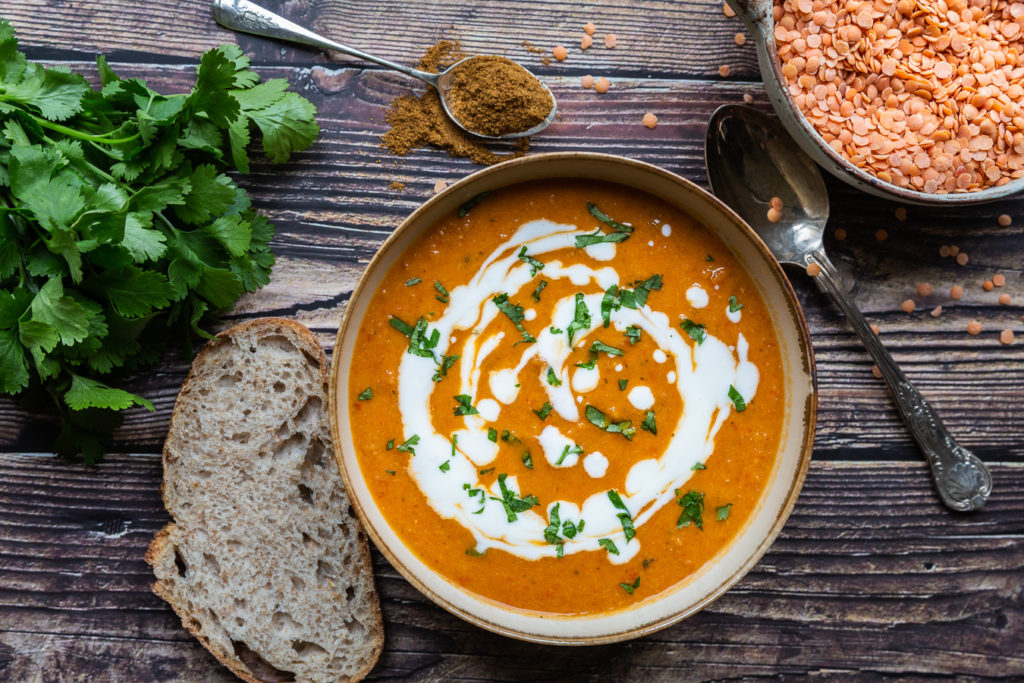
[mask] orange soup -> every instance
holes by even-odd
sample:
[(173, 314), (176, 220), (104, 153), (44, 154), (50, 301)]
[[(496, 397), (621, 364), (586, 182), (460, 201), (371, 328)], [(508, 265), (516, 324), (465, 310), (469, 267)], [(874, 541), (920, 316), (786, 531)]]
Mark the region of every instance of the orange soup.
[(634, 189), (603, 182), (559, 179), (513, 185), (474, 199), (421, 235), (391, 267), (371, 300), (354, 347), (348, 398), (352, 434), (361, 471), (380, 510), (400, 538), (423, 562), (464, 590), (517, 609), (559, 615), (598, 614), (628, 607), (680, 585), (729, 545), (754, 512), (775, 465), (785, 409), (781, 356), (772, 322), (754, 283), (724, 244), (680, 209)]

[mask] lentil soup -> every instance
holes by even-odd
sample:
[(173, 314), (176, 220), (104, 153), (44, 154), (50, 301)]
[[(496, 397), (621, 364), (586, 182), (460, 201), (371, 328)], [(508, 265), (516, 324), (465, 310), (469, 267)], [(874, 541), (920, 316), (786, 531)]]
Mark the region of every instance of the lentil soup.
[(421, 234), (391, 266), (370, 300), (354, 343), (347, 398), (350, 428), (362, 479), (393, 530), (419, 559), (459, 588), (506, 606), (541, 614), (592, 615), (628, 608), (679, 586), (725, 549), (750, 520), (773, 473), (787, 407), (782, 361), (773, 323), (753, 281), (723, 243), (677, 207), (631, 188), (590, 180), (552, 179), (509, 186), (472, 200)]

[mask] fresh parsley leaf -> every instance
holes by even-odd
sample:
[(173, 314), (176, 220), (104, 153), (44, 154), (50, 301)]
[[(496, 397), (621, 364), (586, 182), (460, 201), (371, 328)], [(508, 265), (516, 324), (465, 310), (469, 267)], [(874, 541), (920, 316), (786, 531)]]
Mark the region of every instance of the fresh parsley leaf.
[(603, 233), (599, 229), (595, 233), (575, 236), (575, 247), (580, 248), (602, 243), (617, 243), (626, 240), (631, 234), (624, 232)]
[(549, 332), (552, 334), (560, 334), (564, 331), (560, 329), (553, 326), (549, 326)]
[(576, 292), (575, 299), (574, 319), (569, 325), (567, 331), (569, 345), (571, 346), (576, 332), (590, 328), (592, 319), (583, 294)]
[(576, 366), (584, 369), (591, 370), (595, 368), (598, 356), (595, 352), (591, 352), (587, 361), (583, 362), (579, 362), (575, 364)]
[(498, 434), (497, 430), (493, 428), (488, 428), (488, 439), (496, 444), (498, 439)]
[(632, 521), (632, 517), (617, 491), (613, 490), (608, 490), (607, 495), (617, 512), (616, 515), (622, 526), (626, 542), (628, 543), (636, 534), (635, 528)]
[(458, 214), (460, 218), (465, 218), (472, 209), (492, 193), (489, 191), (485, 191), (475, 196), (459, 207)]
[(633, 595), (635, 590), (639, 587), (641, 578), (638, 575), (633, 583), (619, 583), (619, 586), (625, 590), (629, 595)]
[(415, 456), (415, 451), (413, 447), (419, 443), (420, 437), (414, 434), (396, 448), (401, 452), (408, 452), (414, 456)]
[(544, 538), (547, 543), (556, 545), (562, 542), (559, 536), (559, 531), (561, 523), (559, 512), (560, 503), (556, 503), (549, 512), (549, 524), (544, 530)]
[(618, 382), (618, 386), (620, 391), (624, 391), (628, 383), (628, 379), (619, 379)]
[(517, 255), (518, 259), (530, 265), (530, 276), (534, 277), (538, 272), (544, 268), (544, 264), (536, 259), (527, 255), (527, 248), (524, 244)]
[(433, 382), (440, 382), (443, 377), (447, 376), (448, 371), (461, 356), (457, 354), (455, 355), (445, 355), (438, 364), (436, 372), (432, 377)]
[(657, 431), (655, 417), (655, 412), (652, 410), (648, 410), (641, 425), (642, 429), (650, 432), (656, 435)]
[(631, 440), (635, 434), (635, 428), (631, 426), (631, 421), (627, 420), (618, 422), (609, 421), (605, 414), (599, 409), (589, 404), (585, 408), (585, 414), (588, 420), (596, 426), (610, 433), (621, 433), (627, 440)]
[(598, 340), (594, 340), (589, 350), (593, 353), (598, 353), (602, 352), (607, 354), (610, 356), (621, 356), (625, 353), (620, 349), (608, 345)]
[(696, 471), (705, 470), (707, 469), (705, 465), (700, 462), (696, 462), (691, 468), (692, 471)]
[(386, 469), (385, 472), (392, 476), (395, 476), (397, 471), (393, 470)]
[(566, 457), (571, 454), (579, 455), (583, 453), (582, 447), (576, 444), (571, 445), (565, 445), (561, 454), (555, 464), (557, 466), (562, 464)]
[(707, 254), (705, 259), (707, 263), (708, 262), (714, 262), (715, 260), (712, 255), (708, 254)]
[(386, 442), (386, 450), (391, 451), (394, 447), (395, 443), (395, 439), (391, 439)]
[(740, 393), (730, 384), (728, 395), (730, 399), (733, 403), (738, 413), (739, 412), (743, 412), (747, 407), (744, 399)]
[(703, 343), (707, 335), (706, 330), (703, 324), (696, 324), (691, 320), (687, 319), (680, 322), (680, 325), (687, 334), (699, 345)]
[(486, 548), (483, 552), (477, 551), (475, 547), (470, 548), (466, 549), (465, 554), (472, 557), (484, 557), (487, 553)]
[(442, 303), (447, 304), (450, 299), (448, 290), (437, 280), (434, 280), (434, 289), (439, 293), (435, 298)]
[(640, 341), (642, 336), (642, 332), (641, 328), (635, 325), (629, 325), (626, 329), (624, 334), (628, 339), (631, 345), (634, 345)]
[[(428, 335), (428, 325), (426, 319), (420, 317), (412, 328), (409, 340), (408, 353), (417, 356), (435, 359), (434, 351), (440, 339), (440, 333), (436, 328)], [(397, 320), (393, 316), (392, 321)]]
[(533, 464), (531, 452), (527, 448), (521, 455), (521, 459), (524, 465), (528, 469), (534, 469)]
[(687, 527), (692, 523), (699, 529), (703, 530), (703, 522), (702, 518), (704, 507), (704, 493), (691, 490), (684, 495), (678, 498), (677, 502), (683, 509), (680, 516), (677, 521), (677, 528)]
[(726, 505), (720, 506), (716, 508), (716, 513), (717, 521), (721, 522), (726, 520), (729, 516), (730, 510), (733, 504), (728, 502)]
[(532, 293), (531, 296), (535, 302), (539, 302), (541, 293), (549, 283), (545, 280), (541, 280), (536, 287)]
[(496, 469), (492, 467), (493, 468), (483, 469), (479, 470), (479, 474), (480, 476), (484, 476), (494, 471)]
[(513, 445), (521, 443), (520, 441), (511, 431), (507, 430), (503, 430), (501, 434), (501, 439), (505, 442)]
[(598, 540), (599, 546), (605, 549), (609, 554), (616, 555), (620, 554), (618, 549), (615, 544), (611, 539), (607, 538), (602, 538)]
[(406, 281), (405, 284), (406, 287), (410, 287), (420, 283), (421, 282), (422, 282), (421, 278), (415, 277), (416, 278), (411, 278)]
[(371, 387), (368, 387), (358, 394), (357, 399), (360, 400), (369, 400), (373, 398), (373, 392)]
[(551, 367), (548, 367), (546, 376), (546, 380), (549, 385), (554, 386), (561, 386), (562, 382)]
[(389, 324), (407, 337), (411, 336), (414, 328), (406, 323), (396, 316), (389, 316)]
[(603, 327), (609, 328), (611, 311), (621, 309), (621, 304), (618, 299), (617, 295), (619, 287), (613, 283), (605, 292), (602, 298), (601, 305), (601, 314)]
[(461, 394), (453, 397), (457, 404), (453, 411), (455, 416), (475, 415), (478, 414), (478, 410), (472, 406), (472, 396)]
[(612, 219), (604, 213), (592, 202), (587, 202), (587, 210), (598, 220), (614, 229), (616, 232), (625, 233), (632, 233), (634, 228), (616, 221)]
[(446, 473), (450, 471), (450, 461), (446, 461), (439, 466), (439, 470), (442, 472)]
[(521, 323), (525, 318), (524, 308), (509, 301), (508, 293), (502, 293), (491, 300), (513, 323), (522, 336), (522, 341), (528, 343), (536, 342), (536, 340), (525, 328)]
[(502, 497), (498, 499), (503, 505), (509, 522), (516, 522), (518, 513), (524, 512), (539, 504), (538, 498), (532, 495), (526, 495), (521, 498), (517, 498), (513, 492), (508, 488), (506, 482), (507, 474), (503, 473), (498, 475), (497, 479)]
[(743, 304), (739, 303), (737, 297), (733, 295), (729, 297), (729, 301), (728, 312), (737, 312), (743, 308)]
[(552, 410), (552, 406), (549, 401), (545, 401), (541, 408), (533, 411), (541, 420), (545, 420)]
[(564, 537), (571, 540), (576, 536), (579, 530), (576, 525), (571, 520), (567, 520), (562, 523), (562, 530), (561, 532)]

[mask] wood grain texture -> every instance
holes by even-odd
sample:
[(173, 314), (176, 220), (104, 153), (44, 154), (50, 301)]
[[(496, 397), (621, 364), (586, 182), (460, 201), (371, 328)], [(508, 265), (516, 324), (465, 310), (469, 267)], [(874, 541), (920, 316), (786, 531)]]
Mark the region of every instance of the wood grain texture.
[[(904, 224), (893, 218), (894, 205), (871, 199), (831, 181), (833, 212), (829, 231), (842, 227), (850, 236), (842, 242), (829, 238), (827, 245), (852, 286), (854, 298), (870, 320), (881, 325), (883, 338), (908, 374), (935, 405), (958, 438), (985, 459), (1024, 461), (1024, 441), (1020, 433), (1024, 411), (1024, 306), (1024, 200), (939, 212), (913, 208)], [(317, 145), (281, 167), (259, 162), (242, 182), (279, 229), (272, 245), (279, 259), (270, 286), (241, 300), (224, 324), (264, 315), (288, 315), (313, 328), (329, 348), (344, 307), (366, 263), (390, 232), (430, 194), (435, 180), (455, 181), (477, 167), (429, 149), (398, 159), (379, 148), (383, 111), (390, 99), (417, 86), (394, 74), (346, 69), (334, 72), (318, 67), (264, 67), (265, 77), (284, 76), (318, 105), (323, 134)], [(579, 88), (571, 78), (550, 80), (562, 109), (562, 118), (534, 142), (534, 151), (589, 150), (624, 154), (662, 166), (705, 186), (702, 143), (705, 121), (719, 103), (740, 101), (744, 91), (756, 94), (758, 106), (766, 106), (755, 85), (673, 80), (616, 80), (613, 92), (603, 97)], [(871, 361), (840, 315), (801, 273), (791, 271), (807, 317), (816, 348), (820, 389), (818, 458), (919, 459), (893, 410), (883, 383), (870, 375)], [(159, 452), (176, 391), (187, 370), (187, 358), (172, 351), (154, 371), (127, 379), (126, 387), (155, 401), (156, 413), (134, 410), (117, 436), (117, 449), (134, 452)], [(51, 431), (47, 419), (25, 413), (9, 400), (0, 400), (0, 450), (46, 450)], [(188, 89), (195, 66), (113, 64), (123, 75), (145, 77), (161, 90), (169, 92)], [(997, 292), (983, 292), (981, 283), (998, 271), (1004, 273), (1015, 305), (998, 306)], [(972, 256), (966, 268), (938, 256), (938, 247), (955, 243)], [(638, 122), (646, 109), (659, 112), (660, 126), (650, 131)], [(997, 334), (1006, 327), (1018, 332), (1018, 344), (1001, 346)], [(1014, 226), (999, 227), (995, 217), (1003, 211), (1022, 218)], [(971, 338), (964, 330), (972, 318), (985, 324), (983, 335)], [(918, 282), (932, 282), (936, 293), (922, 300), (914, 290)], [(967, 292), (961, 302), (950, 301), (948, 291), (952, 284), (962, 284)], [(898, 307), (906, 297), (918, 300), (918, 311), (908, 316)], [(936, 305), (944, 306), (943, 316), (932, 319), (927, 312)], [(883, 243), (874, 236), (880, 225), (891, 235)], [(72, 69), (89, 71), (89, 63), (73, 62)], [(388, 188), (395, 179), (406, 185), (400, 192)]]
[[(907, 674), (1024, 677), (1024, 653), (1020, 648), (1024, 620), (1024, 465), (994, 465), (997, 493), (983, 511), (966, 517), (945, 511), (930, 494), (925, 467), (914, 464), (814, 463), (792, 517), (766, 556), (738, 585), (702, 613), (656, 634), (628, 643), (588, 648), (543, 647), (506, 639), (472, 627), (425, 600), (375, 552), (375, 566), (387, 627), (385, 651), (371, 677), (461, 681), (554, 679), (671, 680), (773, 675)], [(0, 680), (231, 680), (224, 670), (187, 634), (169, 608), (148, 590), (153, 577), (141, 557), (153, 534), (168, 520), (159, 499), (160, 460), (153, 456), (112, 456), (95, 469), (44, 456), (0, 455)]]

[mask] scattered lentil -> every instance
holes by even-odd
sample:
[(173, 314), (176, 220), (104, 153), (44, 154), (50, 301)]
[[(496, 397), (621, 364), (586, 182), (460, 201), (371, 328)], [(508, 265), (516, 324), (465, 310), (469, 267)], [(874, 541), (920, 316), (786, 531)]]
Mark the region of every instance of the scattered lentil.
[(998, 302), (1002, 305), (1010, 305), (1011, 301), (1011, 296), (1007, 293), (1001, 293), (998, 298)]
[(976, 320), (971, 320), (967, 326), (967, 332), (973, 336), (977, 336), (982, 330), (982, 325)]
[(720, 65), (718, 69), (719, 75), (724, 78), (730, 76), (731, 72), (731, 67), (727, 65)]
[(1013, 343), (1014, 339), (1014, 332), (1010, 329), (1004, 329), (1000, 334), (1000, 342), (1005, 345), (1009, 345)]
[(934, 318), (938, 317), (942, 314), (943, 310), (942, 306), (937, 306), (930, 312), (930, 316)]
[(580, 83), (583, 88), (588, 89), (594, 87), (594, 77), (591, 75), (585, 75), (581, 77)]
[(882, 374), (880, 369), (877, 365), (873, 365), (871, 370), (874, 377), (881, 379), (882, 378)]
[(447, 188), (447, 182), (444, 180), (439, 180), (434, 183), (433, 190), (434, 194), (438, 194)]
[(872, 323), (870, 326), (872, 330), (876, 335), (879, 334), (880, 330), (879, 326), (876, 324)]
[(910, 299), (902, 301), (901, 306), (902, 310), (907, 313), (911, 313), (915, 310), (916, 306), (915, 302)]
[(950, 256), (950, 247), (947, 245), (942, 245), (939, 249), (939, 254), (941, 258), (946, 258)]
[(816, 263), (810, 263), (807, 267), (806, 271), (809, 276), (814, 277), (818, 277), (821, 273), (822, 270), (820, 265)]
[(749, 104), (753, 103), (754, 99), (752, 95), (748, 93), (744, 93), (742, 98), (745, 103)]
[(983, 284), (982, 286), (985, 291), (992, 291), (994, 287), (994, 283), (990, 280), (986, 280)]
[(1005, 227), (1010, 226), (1012, 222), (1012, 218), (1007, 214), (1000, 214), (997, 219), (998, 225)]
[(731, 18), (736, 16), (735, 12), (732, 9), (728, 4), (723, 4), (723, 9), (722, 7), (723, 14), (727, 17)]
[(888, 232), (884, 229), (880, 229), (875, 232), (875, 236), (878, 241), (883, 241), (887, 240), (888, 236)]
[(950, 245), (949, 248), (949, 254), (951, 257), (955, 257), (959, 255), (959, 250), (958, 246), (954, 245)]
[(610, 83), (608, 79), (604, 77), (598, 77), (595, 82), (595, 89), (597, 93), (602, 94), (607, 93), (610, 88)]
[(650, 112), (648, 112), (643, 115), (642, 121), (643, 125), (650, 129), (656, 128), (658, 120), (656, 115)]
[(992, 279), (994, 286), (999, 287), (1003, 287), (1005, 284), (1005, 276), (1001, 274), (995, 274)]
[(588, 22), (583, 28), (584, 32), (591, 37), (596, 31), (596, 26), (592, 22)]
[(847, 231), (842, 228), (837, 228), (834, 232), (835, 239), (839, 241), (845, 241), (847, 237)]
[(581, 49), (585, 51), (592, 46), (593, 40), (591, 36), (587, 34), (584, 34), (581, 39), (580, 45)]
[(856, 166), (889, 183), (927, 193), (973, 192), (1024, 176), (1024, 77), (1020, 55), (1024, 53), (1024, 6), (1003, 0), (909, 0), (864, 2), (854, 0), (778, 0), (773, 8), (774, 32), (781, 68), (795, 105), (835, 151)]
[(568, 54), (566, 48), (563, 46), (559, 45), (552, 50), (552, 54), (556, 60), (560, 61), (564, 61), (567, 57)]
[(932, 294), (934, 290), (934, 288), (930, 283), (925, 282), (919, 283), (916, 287), (918, 294), (922, 297), (926, 297)]
[(606, 48), (611, 49), (615, 48), (617, 43), (617, 39), (616, 34), (610, 33), (605, 36), (604, 40), (604, 44)]
[(907, 219), (907, 211), (905, 207), (898, 207), (894, 212), (895, 217), (898, 221), (903, 222)]
[(963, 295), (963, 287), (959, 285), (954, 285), (950, 291), (950, 298), (954, 300), (960, 300)]
[(734, 34), (734, 41), (737, 46), (743, 46), (747, 41), (746, 35), (741, 32)]
[(963, 252), (959, 252), (956, 257), (956, 261), (958, 265), (963, 266), (967, 264), (969, 260), (967, 253)]
[(773, 207), (768, 209), (767, 214), (767, 218), (770, 222), (774, 223), (778, 222), (782, 218), (782, 211)]
[(782, 199), (774, 195), (769, 202), (770, 207), (781, 211), (783, 207)]

